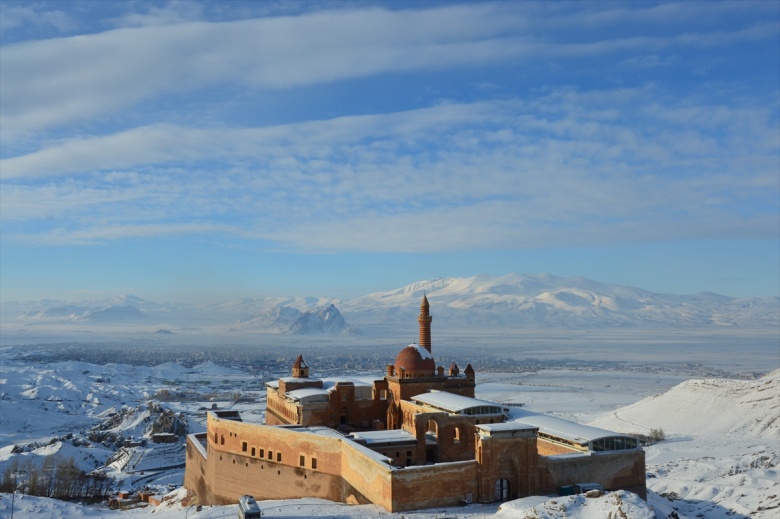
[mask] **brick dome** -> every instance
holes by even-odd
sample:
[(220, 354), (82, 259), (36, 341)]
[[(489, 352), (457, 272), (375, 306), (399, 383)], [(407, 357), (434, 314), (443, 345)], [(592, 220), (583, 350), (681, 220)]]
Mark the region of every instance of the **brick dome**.
[(407, 376), (414, 377), (429, 376), (433, 376), (436, 368), (433, 356), (424, 348), (416, 344), (412, 344), (402, 349), (396, 357), (394, 365), (396, 376), (400, 376), (399, 372), (402, 367), (405, 371)]

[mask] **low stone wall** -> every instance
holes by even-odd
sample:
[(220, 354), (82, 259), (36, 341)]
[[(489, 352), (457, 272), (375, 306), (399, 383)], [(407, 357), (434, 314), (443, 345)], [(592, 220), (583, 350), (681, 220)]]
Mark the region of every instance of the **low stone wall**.
[(409, 467), (396, 470), (392, 473), (392, 512), (447, 506), (455, 506), (466, 500), (476, 501), (478, 494), (478, 476), (479, 466), (477, 461), (468, 461)]
[(622, 489), (636, 493), (643, 499), (647, 499), (645, 472), (645, 454), (642, 449), (621, 451), (611, 451), (595, 453), (552, 456), (540, 456), (538, 465), (540, 486), (539, 493), (547, 493), (558, 492), (561, 486), (572, 485), (579, 483), (597, 483), (602, 485), (604, 489), (611, 490)]

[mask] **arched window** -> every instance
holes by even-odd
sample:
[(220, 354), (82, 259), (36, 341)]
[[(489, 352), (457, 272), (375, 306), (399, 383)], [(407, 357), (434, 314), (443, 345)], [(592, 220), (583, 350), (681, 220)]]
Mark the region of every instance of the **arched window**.
[(426, 434), (429, 434), (435, 436), (433, 437), (438, 437), (438, 425), (435, 420), (431, 419), (427, 422), (426, 427)]
[(455, 443), (460, 443), (461, 439), (461, 428), (456, 426), (454, 429), (454, 436), (453, 438)]

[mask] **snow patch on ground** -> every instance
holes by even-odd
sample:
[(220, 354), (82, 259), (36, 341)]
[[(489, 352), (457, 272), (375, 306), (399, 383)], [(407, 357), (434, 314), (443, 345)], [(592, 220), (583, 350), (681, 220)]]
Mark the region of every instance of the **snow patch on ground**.
[(521, 519), (582, 519), (605, 518), (655, 519), (655, 513), (652, 507), (635, 494), (623, 491), (617, 491), (596, 497), (587, 497), (583, 495), (566, 496), (550, 499), (538, 504), (534, 504), (535, 498), (522, 499), (502, 504), (495, 516)]

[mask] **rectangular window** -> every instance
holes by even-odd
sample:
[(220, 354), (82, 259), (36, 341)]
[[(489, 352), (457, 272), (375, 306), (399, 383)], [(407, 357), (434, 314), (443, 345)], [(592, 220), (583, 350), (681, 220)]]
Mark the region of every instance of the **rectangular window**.
[(265, 453), (264, 454), (264, 449), (260, 449), (259, 452), (259, 457), (262, 458), (264, 457)]
[(247, 452), (248, 449), (248, 445), (246, 441), (242, 442), (242, 452)]
[(253, 447), (251, 449), (251, 456), (254, 457), (255, 457), (256, 453), (256, 449), (257, 448)]
[(311, 467), (312, 469), (316, 469), (317, 467), (317, 460), (316, 458), (312, 458), (311, 461)]
[(273, 451), (269, 450), (268, 453), (268, 458), (269, 460), (273, 460)]
[(282, 456), (281, 452), (278, 452), (277, 455), (277, 462), (281, 462), (282, 460)]
[(302, 467), (306, 466), (305, 465), (305, 456), (301, 455), (299, 458), (299, 465)]

